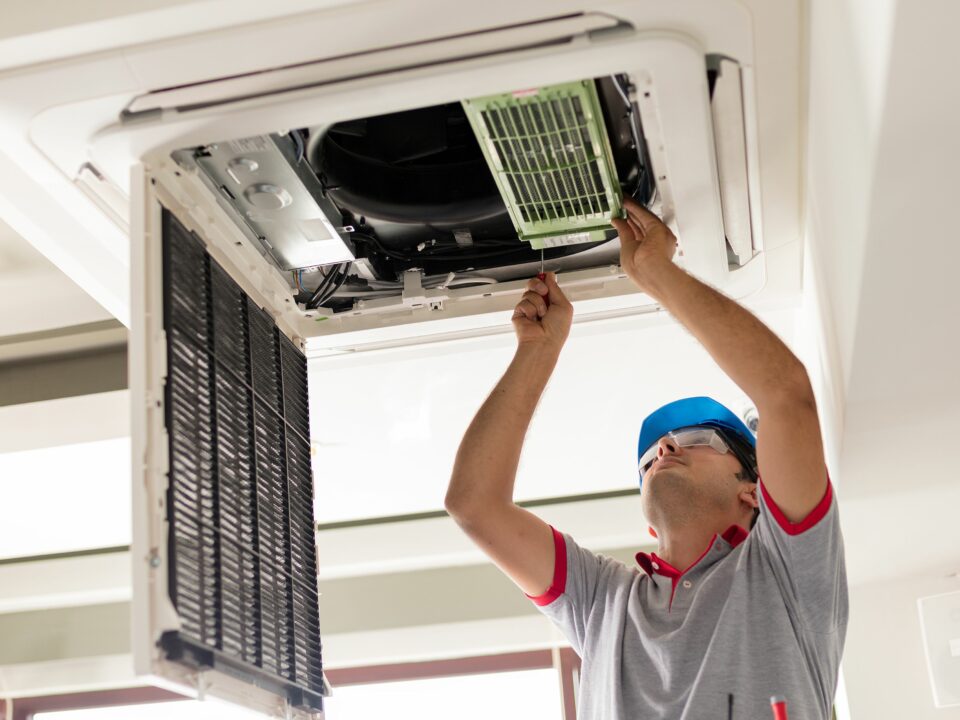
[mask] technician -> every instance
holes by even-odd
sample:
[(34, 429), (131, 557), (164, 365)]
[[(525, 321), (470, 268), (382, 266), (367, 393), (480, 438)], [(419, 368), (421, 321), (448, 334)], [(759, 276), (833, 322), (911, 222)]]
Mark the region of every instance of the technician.
[[(770, 696), (786, 697), (790, 720), (830, 717), (848, 617), (847, 585), (836, 501), (827, 473), (814, 395), (804, 366), (766, 326), (739, 305), (691, 276), (672, 262), (677, 243), (673, 234), (655, 215), (627, 199), (627, 219), (613, 221), (621, 240), (621, 267), (643, 292), (655, 299), (691, 332), (757, 407), (760, 423), (757, 439), (730, 410), (707, 398), (682, 399), (653, 412), (642, 424), (637, 451), (642, 510), (659, 544), (657, 552), (636, 554), (637, 569), (592, 552), (513, 502), (513, 488), (525, 432), (571, 328), (573, 309), (551, 273), (531, 280), (512, 317), (519, 344), (511, 364), (471, 423), (460, 445), (446, 498), (446, 509), (470, 538), (558, 625), (582, 660), (578, 713), (580, 720), (658, 718), (684, 719), (771, 718)], [(657, 381), (644, 376), (642, 356), (636, 359), (637, 383)]]

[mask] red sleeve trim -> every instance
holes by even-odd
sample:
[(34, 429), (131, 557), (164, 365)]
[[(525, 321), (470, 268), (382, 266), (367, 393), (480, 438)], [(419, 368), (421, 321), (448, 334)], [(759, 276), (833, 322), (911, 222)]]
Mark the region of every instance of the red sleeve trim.
[(832, 485), (828, 477), (827, 487), (823, 497), (804, 519), (797, 523), (791, 522), (785, 515), (770, 495), (761, 480), (760, 487), (765, 501), (777, 523), (788, 535), (795, 536), (801, 534), (816, 525), (827, 513), (830, 507), (832, 498)]
[(550, 588), (544, 593), (538, 596), (525, 595), (539, 606), (547, 606), (564, 593), (567, 573), (567, 557), (564, 537), (561, 533), (551, 526), (554, 540), (555, 562), (553, 580)]

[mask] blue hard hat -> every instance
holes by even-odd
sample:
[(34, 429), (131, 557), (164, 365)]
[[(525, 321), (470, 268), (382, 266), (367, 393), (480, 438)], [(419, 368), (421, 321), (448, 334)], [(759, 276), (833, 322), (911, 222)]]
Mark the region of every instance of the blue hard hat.
[(639, 436), (637, 456), (638, 462), (645, 452), (669, 432), (686, 427), (702, 426), (713, 427), (732, 435), (745, 444), (751, 453), (755, 453), (756, 441), (754, 435), (739, 417), (725, 406), (709, 397), (691, 397), (668, 403), (647, 416), (642, 425)]

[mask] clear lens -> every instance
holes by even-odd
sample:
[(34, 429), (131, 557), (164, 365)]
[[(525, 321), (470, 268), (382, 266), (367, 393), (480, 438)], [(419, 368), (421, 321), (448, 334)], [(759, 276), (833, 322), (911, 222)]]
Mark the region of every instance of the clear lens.
[[(729, 451), (728, 445), (715, 429), (707, 427), (692, 427), (670, 432), (665, 435), (675, 442), (679, 447), (708, 446), (720, 454), (724, 454)], [(659, 440), (641, 457), (638, 466), (641, 476), (647, 471), (652, 463), (657, 459)]]

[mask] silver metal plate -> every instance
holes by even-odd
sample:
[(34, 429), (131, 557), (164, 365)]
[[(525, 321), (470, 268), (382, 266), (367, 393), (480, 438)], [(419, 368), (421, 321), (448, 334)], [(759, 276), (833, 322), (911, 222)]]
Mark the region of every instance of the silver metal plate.
[(297, 149), (291, 136), (265, 135), (212, 144), (192, 152), (192, 160), (218, 190), (223, 201), (236, 212), (236, 219), (246, 225), (269, 258), (283, 271), (352, 261), (355, 259), (339, 228), (340, 217), (336, 207), (323, 196), (323, 187)]

